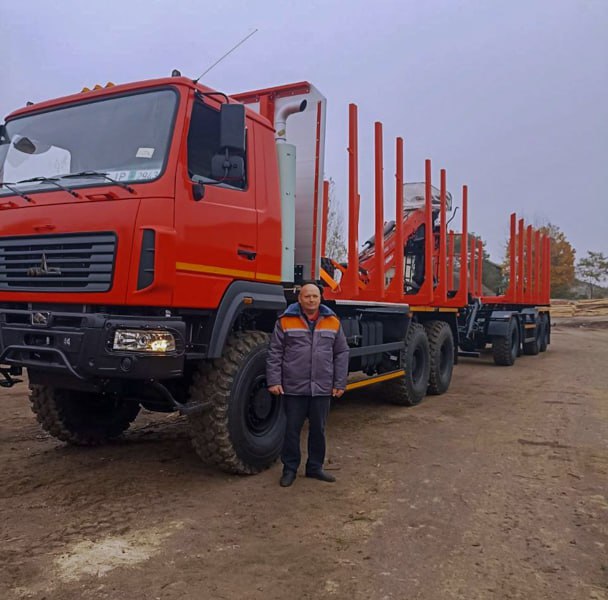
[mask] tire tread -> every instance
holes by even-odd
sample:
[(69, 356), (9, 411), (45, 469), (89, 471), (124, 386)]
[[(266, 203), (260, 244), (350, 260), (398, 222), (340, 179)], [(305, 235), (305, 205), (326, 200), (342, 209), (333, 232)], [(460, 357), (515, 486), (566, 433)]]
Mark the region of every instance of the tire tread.
[(384, 384), (389, 401), (393, 404), (401, 406), (414, 406), (420, 403), (424, 397), (425, 393), (418, 393), (414, 388), (409, 367), (406, 363), (407, 361), (406, 356), (418, 337), (420, 342), (426, 347), (426, 361), (427, 381), (424, 386), (425, 392), (428, 386), (428, 372), (430, 364), (428, 340), (426, 336), (425, 328), (420, 323), (410, 323), (405, 339), (406, 348), (400, 352), (400, 368), (405, 370), (405, 376), (390, 381)]
[(131, 404), (122, 406), (120, 411), (115, 414), (112, 421), (103, 426), (88, 430), (76, 428), (70, 420), (69, 406), (61, 396), (62, 391), (49, 386), (39, 385), (30, 385), (30, 397), (31, 407), (41, 427), (52, 436), (71, 445), (84, 446), (98, 446), (120, 436), (130, 425), (136, 417), (139, 411), (139, 405)]
[(492, 351), (495, 364), (501, 366), (511, 366), (516, 362), (512, 352), (511, 331), (513, 322), (517, 328), (518, 326), (517, 321), (513, 318), (510, 322), (509, 331), (508, 335), (495, 337), (492, 342)]
[[(451, 339), (452, 355), (454, 350), (454, 343), (451, 328), (447, 322), (438, 320), (433, 320), (425, 324), (425, 328), (429, 342), (430, 362), (430, 371), (429, 378), (428, 393), (432, 395), (439, 395), (445, 393), (449, 386), (451, 379), (451, 371), (447, 382), (442, 381), (440, 370), (440, 359), (441, 357), (440, 348), (445, 331), (447, 330)], [(453, 367), (453, 357), (452, 359), (452, 369)]]
[(242, 333), (235, 334), (228, 339), (222, 357), (213, 361), (202, 362), (195, 374), (189, 391), (190, 403), (194, 404), (206, 402), (211, 402), (211, 408), (201, 413), (189, 415), (188, 419), (192, 443), (198, 455), (204, 463), (230, 473), (245, 475), (256, 474), (265, 468), (247, 464), (239, 458), (229, 433), (229, 416), (228, 412), (232, 385), (245, 356), (261, 345), (268, 343), (269, 337), (266, 333), (255, 331), (247, 331)]

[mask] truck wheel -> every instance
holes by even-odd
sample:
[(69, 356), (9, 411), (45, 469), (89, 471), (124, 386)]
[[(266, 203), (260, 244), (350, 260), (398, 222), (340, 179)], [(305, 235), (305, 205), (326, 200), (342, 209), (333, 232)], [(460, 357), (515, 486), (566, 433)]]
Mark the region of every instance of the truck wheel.
[(222, 357), (211, 362), (204, 362), (194, 376), (190, 391), (190, 404), (211, 403), (210, 408), (188, 416), (193, 445), (203, 462), (229, 472), (239, 474), (254, 474), (271, 466), (279, 456), (283, 441), (285, 421), (279, 397), (273, 396), (267, 391), (265, 370), (268, 342), (268, 334), (252, 331), (233, 335), (227, 340)]
[(508, 330), (506, 336), (497, 336), (493, 338), (492, 346), (494, 361), (496, 365), (505, 366), (509, 366), (513, 365), (518, 355), (519, 347), (519, 329), (517, 320), (513, 317), (509, 322)]
[(417, 323), (410, 323), (405, 340), (406, 348), (400, 352), (400, 367), (406, 371), (404, 377), (392, 380), (385, 384), (386, 395), (391, 403), (404, 406), (413, 406), (419, 403), (425, 396), (429, 383), (430, 362), (429, 347), (429, 342), (423, 326)]
[(549, 328), (550, 328), (548, 315), (542, 312), (541, 317), (541, 333), (539, 345), (539, 352), (544, 352), (547, 350), (549, 337)]
[(448, 323), (441, 321), (431, 321), (425, 324), (425, 328), (429, 344), (430, 358), (430, 368), (429, 383), (427, 391), (429, 394), (438, 395), (445, 393), (448, 389), (451, 381), (454, 363), (454, 342), (451, 328)]
[(540, 344), (541, 338), (543, 334), (542, 319), (540, 314), (536, 322), (535, 332), (535, 336), (533, 341), (525, 342), (523, 344), (523, 353), (526, 355), (530, 355), (534, 356), (538, 354), (540, 350)]
[(56, 438), (70, 444), (82, 446), (97, 446), (117, 437), (128, 428), (139, 412), (140, 406), (136, 402), (124, 401), (119, 396), (55, 388), (47, 386), (31, 385), (30, 390), (31, 407), (43, 429)]

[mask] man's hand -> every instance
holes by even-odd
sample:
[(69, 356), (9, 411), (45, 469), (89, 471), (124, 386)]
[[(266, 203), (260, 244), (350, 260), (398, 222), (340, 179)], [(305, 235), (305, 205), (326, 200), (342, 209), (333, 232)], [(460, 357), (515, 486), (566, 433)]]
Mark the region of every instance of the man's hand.
[(339, 398), (344, 394), (344, 390), (342, 389), (333, 388), (332, 391), (332, 396), (338, 398)]
[(283, 395), (284, 393), (282, 386), (281, 384), (277, 385), (269, 386), (268, 389), (269, 392), (274, 395)]

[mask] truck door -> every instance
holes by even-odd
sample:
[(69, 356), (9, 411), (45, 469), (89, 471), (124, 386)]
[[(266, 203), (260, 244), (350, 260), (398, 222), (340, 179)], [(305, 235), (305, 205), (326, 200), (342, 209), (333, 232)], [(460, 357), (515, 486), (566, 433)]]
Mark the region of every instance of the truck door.
[[(217, 306), (227, 286), (234, 280), (255, 280), (257, 267), (257, 218), (253, 180), (250, 174), (254, 173), (253, 156), (253, 128), (249, 126), (247, 132), (246, 173), (244, 182), (232, 185), (214, 181), (211, 176), (211, 160), (214, 154), (218, 153), (220, 118), (214, 102), (205, 103), (197, 98), (193, 104), (187, 142), (187, 173), (178, 171), (176, 183), (175, 226), (177, 237), (176, 262), (176, 281), (174, 301), (175, 305), (202, 308), (213, 308)], [(193, 186), (196, 182), (203, 186), (204, 196), (197, 201), (193, 192)]]

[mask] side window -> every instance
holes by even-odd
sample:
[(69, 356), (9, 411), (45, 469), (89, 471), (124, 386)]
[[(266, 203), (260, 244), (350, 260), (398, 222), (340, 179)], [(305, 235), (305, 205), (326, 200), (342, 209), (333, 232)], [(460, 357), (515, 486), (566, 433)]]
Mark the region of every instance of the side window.
[[(198, 176), (210, 181), (214, 181), (211, 174), (211, 165), (213, 156), (219, 153), (220, 125), (220, 112), (200, 102), (195, 102), (193, 109), (188, 138), (188, 169), (190, 177)], [(224, 184), (228, 187), (243, 189), (246, 187), (246, 176), (243, 182)], [(245, 164), (247, 163), (247, 156), (244, 156)]]

